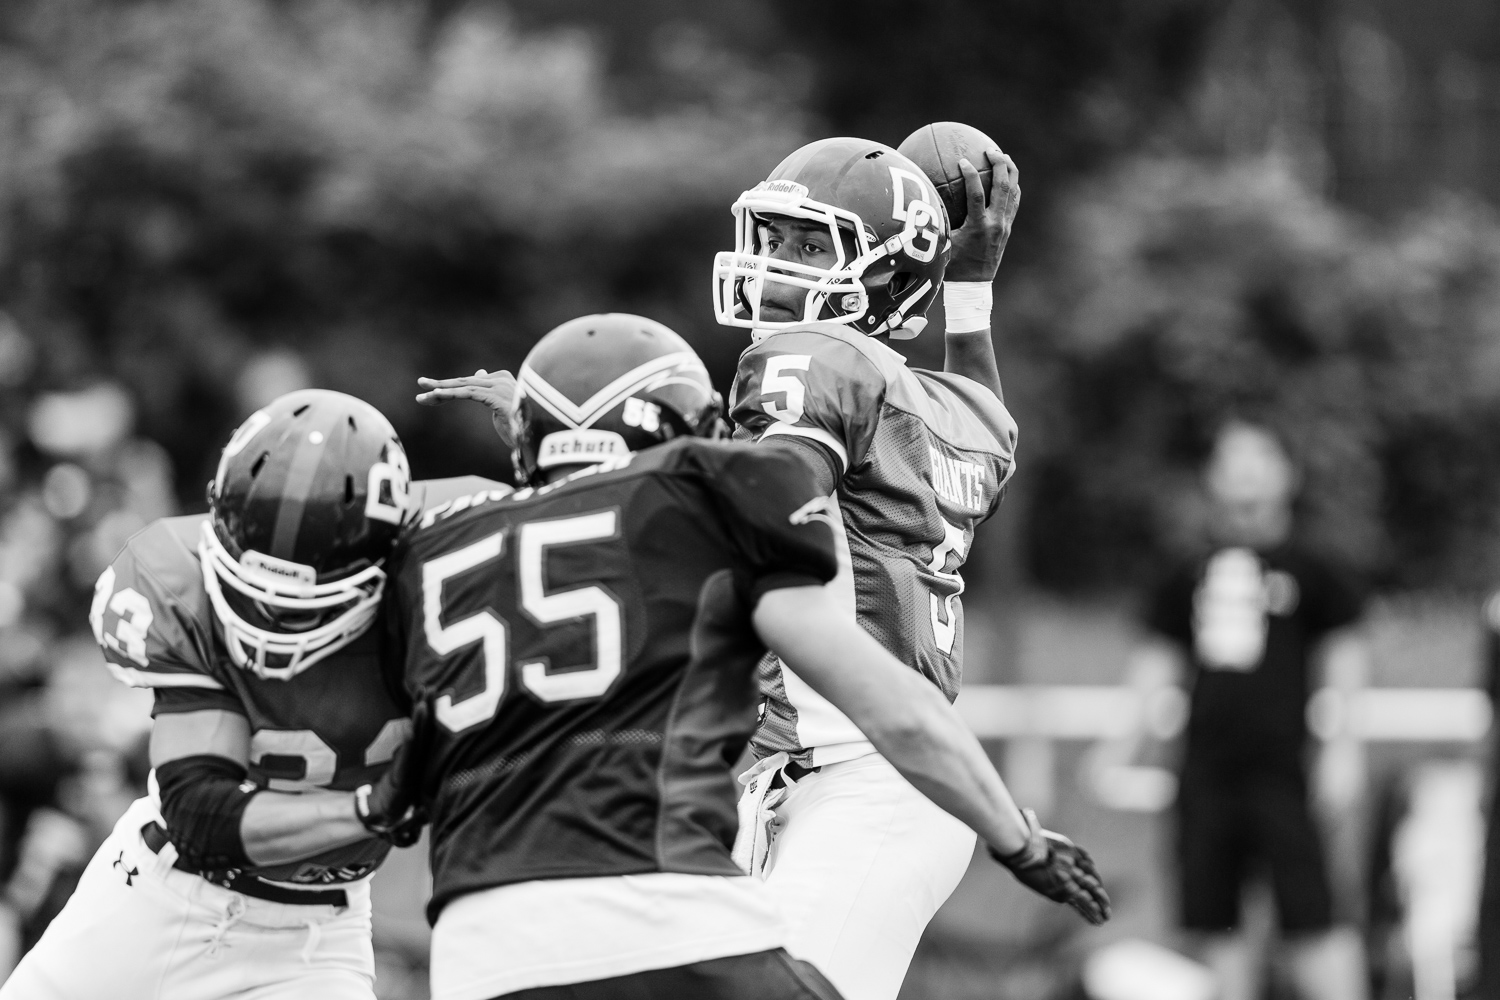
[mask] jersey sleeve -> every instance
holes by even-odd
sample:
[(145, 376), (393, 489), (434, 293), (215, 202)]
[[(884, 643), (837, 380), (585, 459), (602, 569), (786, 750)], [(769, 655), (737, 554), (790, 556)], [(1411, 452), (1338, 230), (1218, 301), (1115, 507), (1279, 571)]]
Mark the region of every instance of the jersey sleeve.
[(823, 334), (807, 331), (791, 331), (766, 338), (742, 354), (731, 393), (731, 417), (738, 427), (736, 437), (758, 441), (782, 435), (802, 438), (819, 444), (836, 459), (838, 477), (864, 461), (875, 432), (886, 387), (885, 378), (875, 364), (851, 344)]
[(380, 631), (380, 646), (379, 665), (384, 686), (394, 702), (409, 713), (414, 706), (411, 693), (406, 682), (406, 648), (409, 631), (408, 615), (411, 602), (407, 593), (411, 573), (408, 568), (412, 527), (408, 528), (394, 548), (386, 563), (387, 575), (378, 627)]
[(197, 687), (157, 687), (152, 688), (153, 697), (152, 718), (164, 715), (209, 710), (227, 711), (243, 715), (247, 714), (237, 695), (228, 690)]
[[(189, 550), (174, 551), (172, 537), (147, 529), (134, 537), (98, 579), (90, 611), (90, 625), (112, 675), (129, 686), (157, 689), (187, 689), (227, 693), (226, 685), (213, 675), (212, 639), (195, 603), (207, 604), (202, 592), (201, 571)], [(180, 697), (158, 706), (157, 711), (192, 711)], [(201, 707), (222, 707), (223, 697), (217, 697)]]
[(811, 468), (795, 451), (777, 448), (753, 449), (734, 447), (719, 449), (718, 460), (704, 478), (742, 561), (741, 591), (752, 606), (768, 591), (786, 587), (824, 584), (833, 579), (838, 567), (834, 538), (827, 511), (831, 498), (818, 493)]

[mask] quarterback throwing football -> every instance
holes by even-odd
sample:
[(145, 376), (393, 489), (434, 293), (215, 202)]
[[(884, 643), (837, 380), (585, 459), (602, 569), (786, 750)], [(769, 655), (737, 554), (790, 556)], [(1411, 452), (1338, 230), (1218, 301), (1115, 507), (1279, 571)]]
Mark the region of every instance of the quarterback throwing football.
[[(1017, 427), (1001, 401), (989, 331), (987, 296), (1018, 199), (1013, 166), (996, 150), (990, 157), (995, 179), (987, 208), (977, 173), (965, 169), (971, 210), (960, 239), (966, 287), (949, 295), (948, 368), (944, 373), (911, 369), (887, 341), (915, 337), (943, 284), (953, 241), (936, 191), (921, 169), (892, 147), (861, 139), (835, 137), (803, 146), (734, 203), (738, 247), (717, 255), (713, 302), (721, 324), (753, 330), (753, 345), (741, 356), (730, 403), (737, 438), (796, 448), (815, 469), (819, 492), (833, 497), (841, 570), (831, 587), (846, 615), (951, 700), (958, 694), (963, 652), (962, 567), (977, 526), (994, 512), (1014, 467)], [(792, 925), (791, 951), (817, 965), (850, 1000), (894, 999), (925, 925), (965, 874), (974, 846), (973, 832), (912, 788), (853, 721), (781, 658), (762, 663), (766, 713), (752, 745), (759, 761), (746, 776), (736, 857), (772, 889)], [(1108, 917), (1107, 899), (1056, 890), (1051, 898), (1071, 903), (1092, 923)]]

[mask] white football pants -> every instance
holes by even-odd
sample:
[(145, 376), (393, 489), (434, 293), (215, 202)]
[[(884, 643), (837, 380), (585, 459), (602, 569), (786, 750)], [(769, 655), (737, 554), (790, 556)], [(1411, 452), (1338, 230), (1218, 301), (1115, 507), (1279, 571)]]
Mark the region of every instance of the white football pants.
[(280, 904), (242, 895), (171, 867), (176, 851), (170, 844), (154, 855), (140, 838), (140, 827), (158, 816), (149, 798), (133, 804), (89, 864), (69, 902), (0, 990), (0, 1000), (302, 1000), (374, 1000), (369, 881), (347, 885), (350, 906)]
[[(815, 965), (848, 1000), (895, 1000), (925, 925), (960, 882), (970, 862), (977, 838), (969, 828), (925, 798), (877, 753), (826, 766), (789, 786), (775, 804), (756, 803), (764, 788), (753, 781), (742, 800), (737, 858), (754, 858), (750, 874), (760, 874), (775, 895), (788, 926), (788, 952)], [(752, 849), (747, 841), (760, 830), (761, 849)]]

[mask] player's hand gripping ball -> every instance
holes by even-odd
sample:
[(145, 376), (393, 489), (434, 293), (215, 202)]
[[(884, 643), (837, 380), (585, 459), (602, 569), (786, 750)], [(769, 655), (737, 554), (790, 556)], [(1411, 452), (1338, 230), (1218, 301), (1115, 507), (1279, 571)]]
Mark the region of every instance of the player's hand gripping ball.
[(1089, 924), (1098, 925), (1108, 920), (1111, 914), (1110, 902), (1094, 863), (1088, 853), (1065, 836), (1042, 829), (1033, 810), (1022, 811), (1031, 832), (1026, 846), (1014, 854), (1002, 855), (989, 847), (990, 855), (1030, 889), (1056, 902), (1070, 904)]
[(370, 833), (399, 847), (407, 847), (417, 842), (428, 817), (422, 803), (422, 779), (435, 731), (434, 719), (427, 700), (417, 702), (413, 712), (411, 736), (398, 750), (390, 766), (377, 782), (361, 786), (355, 792), (355, 808), (360, 821)]
[(992, 139), (976, 128), (958, 122), (939, 122), (921, 127), (902, 142), (898, 151), (920, 166), (937, 190), (948, 216), (954, 251), (945, 276), (948, 281), (991, 281), (996, 273), (1019, 206), (1020, 192), (1017, 167)]

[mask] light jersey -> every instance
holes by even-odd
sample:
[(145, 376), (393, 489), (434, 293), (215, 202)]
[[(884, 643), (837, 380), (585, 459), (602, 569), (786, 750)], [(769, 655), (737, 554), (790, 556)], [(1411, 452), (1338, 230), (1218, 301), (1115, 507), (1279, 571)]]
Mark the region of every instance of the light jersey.
[[(963, 376), (907, 368), (903, 357), (880, 341), (840, 325), (818, 323), (769, 335), (742, 353), (730, 398), (737, 439), (767, 440), (785, 434), (821, 444), (838, 462), (837, 508), (842, 520), (840, 576), (833, 583), (861, 626), (903, 662), (921, 671), (952, 700), (958, 693), (962, 671), (963, 625), (961, 568), (977, 526), (997, 509), (1005, 483), (1013, 472), (1017, 430), (1014, 420), (994, 392)], [(786, 750), (803, 763), (818, 765), (854, 758), (872, 749), (856, 726), (773, 656), (760, 666), (766, 712), (751, 746), (760, 757)]]
[[(388, 692), (381, 673), (378, 629), (370, 629), (341, 649), (290, 679), (263, 678), (234, 664), (223, 641), (221, 627), (206, 594), (198, 546), (206, 514), (159, 519), (131, 537), (97, 582), (89, 620), (113, 676), (129, 686), (151, 689), (158, 694), (155, 712), (218, 709), (245, 715), (251, 730), (247, 776), (261, 786), (286, 792), (318, 787), (350, 790), (379, 777), (410, 729), (407, 712)], [(371, 874), (388, 853), (388, 844), (372, 838), (298, 862), (255, 869), (245, 873), (260, 880), (302, 888), (353, 881)], [(413, 483), (413, 502), (441, 503), (495, 484), (478, 476)]]

